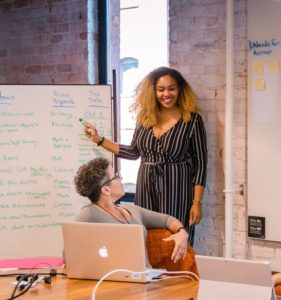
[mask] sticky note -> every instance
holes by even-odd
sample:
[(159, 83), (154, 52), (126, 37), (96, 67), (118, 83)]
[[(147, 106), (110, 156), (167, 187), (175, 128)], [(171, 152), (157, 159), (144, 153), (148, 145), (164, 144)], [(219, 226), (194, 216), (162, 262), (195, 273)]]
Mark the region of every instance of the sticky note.
[(269, 61), (269, 70), (270, 74), (278, 74), (279, 72), (279, 61), (275, 60), (271, 60), (273, 61)]
[(255, 90), (260, 91), (264, 90), (265, 88), (265, 80), (261, 78), (256, 78), (255, 80), (255, 84), (254, 84), (255, 86)]
[(253, 70), (254, 74), (262, 74), (264, 71), (264, 66), (263, 62), (259, 61), (253, 61)]

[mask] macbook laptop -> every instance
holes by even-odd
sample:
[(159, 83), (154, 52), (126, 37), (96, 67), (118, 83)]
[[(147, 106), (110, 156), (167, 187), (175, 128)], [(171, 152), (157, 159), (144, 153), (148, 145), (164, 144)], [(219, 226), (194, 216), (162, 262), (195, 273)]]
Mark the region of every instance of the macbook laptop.
[[(64, 250), (66, 273), (69, 278), (92, 279), (98, 280), (110, 272), (113, 272), (103, 280), (142, 282), (149, 282), (152, 278), (165, 272), (165, 270), (151, 269), (146, 268), (146, 256), (143, 227), (142, 225), (124, 224), (94, 223), (80, 222), (66, 222), (62, 224), (64, 246)], [(122, 271), (113, 271), (119, 269), (128, 270), (132, 272)]]
[(195, 257), (200, 279), (198, 293), (198, 300), (238, 300), (247, 300), (251, 299), (258, 300), (276, 300), (271, 275), (271, 271), (269, 262), (259, 261), (254, 261), (237, 259), (205, 256), (196, 255)]

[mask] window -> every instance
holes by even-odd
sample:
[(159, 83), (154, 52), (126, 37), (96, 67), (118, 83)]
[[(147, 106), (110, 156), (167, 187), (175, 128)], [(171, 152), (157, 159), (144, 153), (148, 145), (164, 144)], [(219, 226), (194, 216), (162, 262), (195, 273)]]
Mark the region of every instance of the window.
[[(122, 144), (130, 144), (134, 132), (135, 124), (135, 116), (129, 112), (129, 108), (134, 99), (134, 91), (137, 85), (144, 76), (153, 69), (162, 66), (168, 66), (168, 7), (167, 0), (120, 0), (120, 56), (121, 74), (120, 121), (120, 125), (121, 129), (120, 136)], [(134, 192), (139, 164), (139, 160), (132, 161), (121, 159), (120, 164), (121, 171), (126, 192)]]
[(131, 69), (137, 69), (139, 65), (138, 62), (139, 61), (135, 58), (129, 57), (131, 58), (125, 58), (121, 59), (120, 69), (121, 77), (120, 79), (121, 83), (121, 94), (126, 95), (130, 94), (134, 88), (134, 80), (130, 80), (130, 78), (132, 79), (135, 77), (133, 76), (129, 76), (135, 71)]

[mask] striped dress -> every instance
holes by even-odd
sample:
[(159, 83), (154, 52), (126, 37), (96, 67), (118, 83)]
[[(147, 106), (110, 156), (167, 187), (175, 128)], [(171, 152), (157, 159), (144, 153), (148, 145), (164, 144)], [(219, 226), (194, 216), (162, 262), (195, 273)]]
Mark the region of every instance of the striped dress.
[(200, 185), (205, 186), (206, 180), (207, 154), (207, 142), (205, 128), (201, 117), (198, 113), (193, 113), (189, 122), (184, 122), (182, 118), (171, 128), (158, 139), (154, 135), (152, 128), (136, 127), (130, 147), (121, 144), (118, 157), (133, 160), (141, 157), (141, 163), (138, 173), (136, 189), (135, 202), (138, 205), (151, 210), (171, 215), (177, 218), (182, 222), (189, 232), (190, 237), (189, 242), (193, 245), (194, 231), (194, 225), (189, 229), (189, 214), (192, 203), (194, 192), (194, 185)]

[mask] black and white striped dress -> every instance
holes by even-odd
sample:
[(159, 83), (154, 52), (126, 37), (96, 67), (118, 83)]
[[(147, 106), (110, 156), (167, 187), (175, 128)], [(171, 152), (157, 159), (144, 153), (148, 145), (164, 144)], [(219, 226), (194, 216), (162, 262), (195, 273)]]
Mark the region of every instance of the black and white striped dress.
[(193, 244), (194, 228), (189, 228), (189, 213), (192, 203), (194, 191), (194, 185), (200, 185), (205, 186), (206, 180), (207, 154), (207, 142), (205, 128), (201, 117), (198, 113), (193, 113), (189, 122), (184, 122), (182, 118), (171, 128), (158, 139), (154, 135), (152, 128), (145, 128), (141, 126), (135, 129), (134, 135), (130, 146), (120, 145), (120, 149), (118, 157), (133, 160), (141, 157), (141, 163), (138, 173), (136, 189), (135, 202), (138, 205), (151, 210), (171, 215), (179, 219), (189, 231), (190, 237), (190, 243)]

